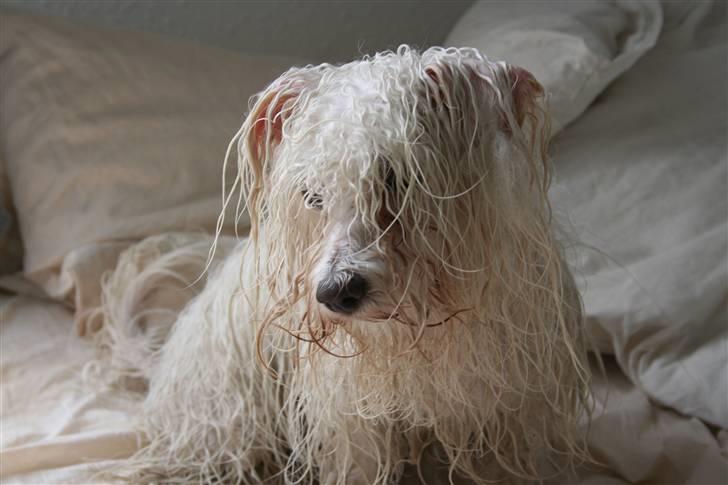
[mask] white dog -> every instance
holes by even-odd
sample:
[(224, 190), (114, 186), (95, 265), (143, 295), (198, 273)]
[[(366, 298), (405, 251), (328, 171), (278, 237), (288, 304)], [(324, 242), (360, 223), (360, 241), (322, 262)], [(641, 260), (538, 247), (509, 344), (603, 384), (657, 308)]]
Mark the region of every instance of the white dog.
[(147, 344), (149, 359), (138, 359), (139, 373), (149, 381), (142, 426), (148, 441), (129, 462), (125, 475), (135, 481), (247, 483), (393, 483), (400, 479), (406, 464), (419, 465), (425, 454), (446, 465), (451, 473), (481, 483), (494, 479), (485, 465), (494, 463), (512, 477), (543, 478), (543, 463), (571, 464), (586, 453), (576, 425), (584, 411), (589, 378), (581, 319), (581, 302), (554, 235), (548, 201), (547, 124), (539, 103), (543, 90), (527, 71), (490, 60), (473, 50), (432, 48), (422, 53), (403, 47), (340, 66), (326, 64), (290, 69), (255, 98), (249, 116), (235, 138), (239, 155), (239, 177), (225, 200), (246, 207), (253, 223), (249, 239), (241, 242), (175, 321), (166, 341), (155, 331), (158, 344)]

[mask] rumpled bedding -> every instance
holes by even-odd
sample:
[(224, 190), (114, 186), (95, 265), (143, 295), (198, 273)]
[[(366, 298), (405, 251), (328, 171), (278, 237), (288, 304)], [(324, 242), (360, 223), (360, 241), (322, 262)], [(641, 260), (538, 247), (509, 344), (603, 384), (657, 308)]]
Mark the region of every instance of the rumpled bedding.
[(98, 466), (110, 465), (115, 458), (126, 457), (137, 448), (137, 437), (131, 426), (132, 419), (138, 411), (138, 403), (108, 389), (99, 389), (84, 377), (86, 366), (95, 359), (95, 350), (92, 342), (78, 338), (74, 330), (72, 312), (57, 302), (22, 296), (1, 296), (0, 301), (0, 364), (2, 383), (0, 402), (2, 429), (0, 436), (0, 479), (5, 483), (90, 483)]
[(728, 238), (727, 93), (726, 3), (720, 2), (711, 10), (706, 3), (665, 18), (675, 24), (666, 26), (658, 45), (609, 87), (587, 113), (558, 137), (554, 145), (556, 184), (551, 195), (558, 213), (569, 216), (567, 231), (572, 230), (583, 245), (570, 251), (584, 297), (589, 330), (603, 353), (613, 355), (626, 374), (654, 401), (724, 429), (728, 428)]
[(491, 57), (529, 70), (543, 86), (548, 96), (553, 131), (557, 132), (577, 118), (611, 82), (627, 70), (654, 46), (661, 32), (664, 20), (663, 7), (658, 0), (619, 0), (615, 1), (593, 0), (521, 0), (513, 2), (497, 2), (481, 0), (475, 2), (452, 30), (445, 42), (447, 46), (459, 47), (464, 46), (474, 47)]
[[(0, 10), (0, 205), (10, 191), (24, 250), (23, 273), (52, 297), (70, 303), (78, 312), (75, 316), (79, 333), (91, 333), (98, 323), (86, 320), (84, 310), (98, 305), (98, 275), (112, 268), (121, 250), (139, 239), (167, 231), (214, 231), (219, 213), (223, 158), (228, 141), (239, 128), (250, 97), (291, 66), (305, 64), (304, 60), (231, 52), (178, 39), (149, 34), (92, 28), (62, 20)], [(92, 273), (98, 274), (90, 289), (79, 286)], [(2, 214), (0, 210), (0, 252), (12, 243), (3, 243)], [(230, 216), (223, 230), (233, 233)]]
[[(117, 391), (93, 386), (93, 369), (88, 369), (89, 362), (93, 362), (95, 353), (92, 343), (75, 336), (72, 312), (56, 302), (19, 296), (2, 296), (0, 300), (0, 365), (3, 385), (0, 394), (2, 433), (0, 437), (0, 479), (4, 483), (92, 483), (97, 470), (116, 465), (138, 447), (138, 439), (133, 428), (134, 417), (139, 413), (139, 402)], [(589, 433), (589, 446), (604, 467), (580, 468), (570, 483), (593, 484), (656, 483), (664, 484), (687, 483), (703, 484), (724, 483), (728, 475), (728, 431), (711, 429), (697, 418), (686, 416), (656, 404), (622, 373), (615, 361), (607, 359), (605, 376), (597, 373), (594, 385), (595, 413)], [(433, 485), (448, 483), (446, 475), (435, 473), (429, 476)], [(563, 484), (563, 477), (550, 483)]]
[[(552, 197), (556, 216), (564, 223), (565, 239), (583, 241), (566, 250), (584, 295), (588, 329), (605, 360), (604, 376), (595, 365), (595, 414), (589, 430), (589, 445), (602, 466), (582, 467), (567, 481), (584, 484), (659, 483), (728, 484), (728, 327), (726, 317), (728, 298), (728, 215), (726, 141), (726, 11), (723, 2), (662, 3), (664, 20), (659, 42), (599, 95), (589, 109), (554, 141), (556, 177)], [(73, 248), (57, 276), (69, 293), (62, 303), (42, 297), (0, 296), (0, 480), (9, 483), (89, 483), (99, 468), (113, 465), (136, 450), (139, 438), (132, 429), (140, 408), (137, 399), (95, 383), (94, 344), (74, 334), (74, 305), (91, 306), (98, 301), (100, 272), (127, 244), (97, 253), (95, 245)], [(447, 478), (433, 472), (430, 483), (447, 483)], [(23, 288), (23, 282), (6, 282), (5, 287)]]

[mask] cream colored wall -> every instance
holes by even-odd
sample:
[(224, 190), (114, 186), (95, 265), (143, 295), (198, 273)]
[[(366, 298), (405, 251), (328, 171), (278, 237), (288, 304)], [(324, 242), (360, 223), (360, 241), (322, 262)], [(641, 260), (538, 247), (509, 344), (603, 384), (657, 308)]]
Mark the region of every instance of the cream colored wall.
[(174, 35), (241, 51), (282, 54), (307, 58), (313, 61), (344, 61), (356, 56), (361, 52), (371, 52), (407, 43), (424, 46), (442, 43), (450, 29), (472, 0), (370, 0), (309, 1), (190, 0), (0, 0), (0, 5), (30, 11), (78, 19), (94, 24)]

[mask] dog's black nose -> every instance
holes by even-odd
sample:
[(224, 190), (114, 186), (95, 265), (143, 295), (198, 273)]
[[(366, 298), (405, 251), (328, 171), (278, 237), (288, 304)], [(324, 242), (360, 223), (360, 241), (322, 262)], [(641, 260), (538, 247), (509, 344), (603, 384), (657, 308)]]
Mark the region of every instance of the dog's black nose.
[(326, 279), (320, 282), (317, 289), (316, 296), (317, 300), (326, 306), (331, 311), (344, 314), (350, 314), (356, 311), (361, 305), (368, 292), (368, 282), (361, 276), (355, 273), (349, 275), (345, 278), (341, 278), (335, 277)]

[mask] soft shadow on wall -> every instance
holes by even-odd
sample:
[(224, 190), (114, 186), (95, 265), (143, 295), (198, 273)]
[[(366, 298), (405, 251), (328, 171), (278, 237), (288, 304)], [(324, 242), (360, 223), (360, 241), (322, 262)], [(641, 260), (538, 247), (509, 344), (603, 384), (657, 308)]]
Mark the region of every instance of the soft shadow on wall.
[(91, 24), (172, 35), (243, 52), (279, 54), (318, 61), (339, 62), (349, 60), (363, 53), (370, 53), (407, 43), (422, 47), (441, 44), (451, 28), (474, 0), (381, 0), (271, 1), (189, 0), (126, 0), (104, 1), (72, 0), (2, 0), (1, 5), (33, 12), (76, 19)]

